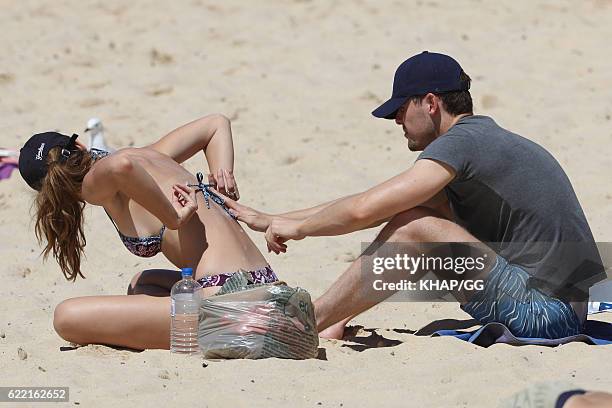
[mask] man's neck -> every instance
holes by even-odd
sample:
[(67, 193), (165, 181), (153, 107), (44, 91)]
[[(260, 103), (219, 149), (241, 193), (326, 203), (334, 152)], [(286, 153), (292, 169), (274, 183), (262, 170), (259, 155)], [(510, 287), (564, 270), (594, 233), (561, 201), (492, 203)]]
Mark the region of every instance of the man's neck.
[(474, 114), (470, 113), (464, 113), (466, 114), (462, 114), (455, 116), (445, 115), (443, 116), (440, 128), (440, 135), (447, 133), (449, 129), (455, 125), (459, 120), (467, 116), (470, 116)]

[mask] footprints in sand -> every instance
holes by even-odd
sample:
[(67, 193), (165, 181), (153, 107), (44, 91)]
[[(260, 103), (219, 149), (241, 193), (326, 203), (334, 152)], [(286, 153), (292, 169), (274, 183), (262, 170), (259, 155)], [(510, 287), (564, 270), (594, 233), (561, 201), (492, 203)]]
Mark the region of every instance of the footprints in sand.
[(179, 372), (175, 370), (172, 374), (167, 370), (165, 369), (161, 370), (160, 370), (158, 374), (158, 378), (166, 380), (170, 380), (172, 378), (178, 378), (179, 376)]
[(300, 157), (298, 156), (288, 156), (283, 159), (282, 158), (281, 164), (284, 165), (290, 165), (300, 160)]
[(490, 109), (498, 106), (498, 98), (494, 95), (486, 94), (482, 96), (481, 101), (481, 105), (483, 109)]
[(361, 95), (359, 99), (368, 101), (372, 101), (376, 103), (377, 104), (379, 104), (383, 102), (383, 99), (382, 99), (372, 92), (370, 91), (366, 91)]
[(339, 256), (334, 256), (334, 261), (338, 261), (340, 260), (347, 263), (351, 263), (355, 261), (358, 257), (358, 255), (350, 251), (346, 251), (343, 255)]
[[(231, 76), (235, 74), (240, 70), (244, 68), (248, 68), (249, 64), (245, 61), (241, 61), (238, 66), (231, 67), (223, 71), (222, 74), (225, 76)], [(234, 47), (238, 47), (240, 43), (241, 42), (237, 40), (231, 45)]]
[(11, 73), (0, 73), (0, 85), (3, 85), (13, 83), (15, 79), (14, 75)]
[(108, 14), (113, 16), (118, 17), (122, 16), (128, 9), (128, 7), (126, 4), (113, 6), (110, 5), (105, 2), (101, 2), (97, 4), (97, 8)]
[(27, 267), (20, 267), (18, 271), (19, 277), (20, 275), (23, 279), (24, 278), (28, 277), (31, 273), (31, 269)]
[(110, 81), (104, 81), (100, 82), (96, 82), (88, 84), (85, 85), (84, 88), (93, 90), (97, 90), (105, 87), (111, 83)]
[(105, 104), (105, 100), (98, 98), (89, 98), (84, 100), (79, 103), (79, 107), (84, 108), (90, 108), (98, 106)]
[(162, 65), (166, 65), (174, 63), (174, 57), (170, 54), (160, 51), (154, 48), (149, 52), (150, 60), (150, 65), (153, 66)]
[(164, 95), (172, 93), (174, 89), (172, 86), (164, 86), (160, 87), (155, 87), (146, 91), (145, 91), (147, 95), (155, 97)]
[(234, 122), (238, 120), (240, 116), (240, 114), (248, 111), (248, 108), (244, 107), (238, 107), (229, 117), (230, 121)]

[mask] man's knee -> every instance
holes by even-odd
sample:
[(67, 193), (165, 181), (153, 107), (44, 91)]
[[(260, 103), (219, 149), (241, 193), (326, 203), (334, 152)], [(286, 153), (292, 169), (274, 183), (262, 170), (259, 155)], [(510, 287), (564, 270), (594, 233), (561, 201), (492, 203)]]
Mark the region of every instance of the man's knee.
[(396, 241), (427, 241), (431, 231), (436, 228), (441, 228), (440, 224), (449, 221), (439, 216), (441, 215), (429, 208), (419, 206), (395, 215), (385, 227), (390, 235), (390, 239)]

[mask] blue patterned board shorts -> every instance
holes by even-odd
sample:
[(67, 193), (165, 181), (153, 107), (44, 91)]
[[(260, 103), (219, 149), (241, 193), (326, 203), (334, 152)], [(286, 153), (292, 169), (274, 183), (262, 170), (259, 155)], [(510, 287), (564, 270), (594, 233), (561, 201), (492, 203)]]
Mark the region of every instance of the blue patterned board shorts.
[(494, 322), (503, 323), (516, 337), (557, 339), (582, 333), (582, 325), (572, 307), (567, 303), (543, 293), (537, 289), (528, 287), (529, 274), (520, 267), (509, 263), (502, 257), (498, 255), (494, 266), (485, 282), (483, 289), (475, 294), (468, 304), (463, 305), (462, 309), (483, 324)]

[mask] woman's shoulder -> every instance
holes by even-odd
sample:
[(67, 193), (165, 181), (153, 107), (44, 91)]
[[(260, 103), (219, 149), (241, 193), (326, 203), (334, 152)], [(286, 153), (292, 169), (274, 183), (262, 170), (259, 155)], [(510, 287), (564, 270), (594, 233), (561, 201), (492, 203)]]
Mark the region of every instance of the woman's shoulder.
[(96, 169), (99, 172), (123, 172), (129, 167), (131, 163), (140, 162), (144, 159), (149, 159), (152, 154), (155, 155), (159, 153), (145, 147), (129, 147), (120, 149), (108, 154), (104, 155), (103, 160), (96, 161), (92, 169)]
[(85, 176), (83, 180), (81, 193), (83, 200), (91, 204), (98, 205), (105, 205), (109, 200), (113, 200), (118, 191), (117, 184), (118, 178), (127, 173), (132, 163), (133, 158), (128, 149), (118, 150), (105, 156), (95, 162)]
[(143, 147), (128, 147), (120, 149), (107, 156), (107, 157), (111, 158), (112, 156), (114, 162), (125, 158), (135, 160), (141, 159), (158, 158), (159, 156), (168, 157), (147, 145)]

